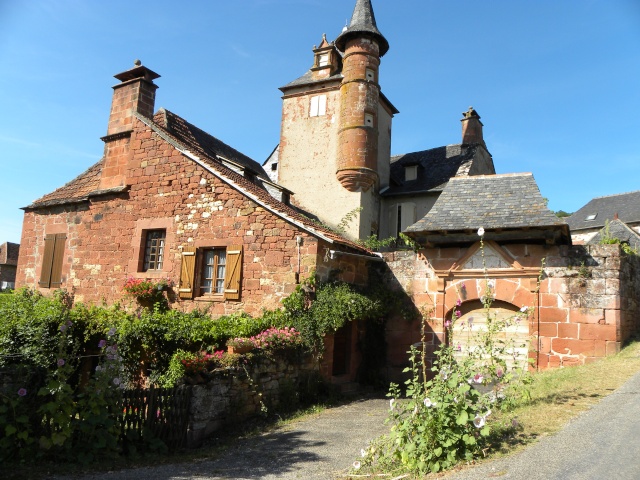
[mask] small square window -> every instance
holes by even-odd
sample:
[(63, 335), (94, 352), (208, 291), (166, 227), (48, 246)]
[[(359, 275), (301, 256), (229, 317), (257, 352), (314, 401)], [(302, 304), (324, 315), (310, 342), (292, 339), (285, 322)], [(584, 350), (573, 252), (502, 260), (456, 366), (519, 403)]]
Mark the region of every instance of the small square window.
[(585, 219), (585, 221), (591, 221), (596, 219), (597, 215), (597, 212), (596, 214), (592, 214), (588, 215)]
[(162, 271), (164, 251), (166, 236), (166, 230), (162, 229), (163, 230), (147, 230), (145, 238), (145, 245), (144, 254), (143, 271)]
[(278, 166), (278, 163), (272, 163), (271, 165), (271, 169), (272, 171), (276, 171)]
[(374, 82), (375, 80), (375, 74), (374, 70), (366, 68), (366, 80), (369, 81)]
[(367, 113), (365, 113), (365, 126), (372, 127), (374, 126), (374, 118), (373, 114)]
[(413, 165), (411, 166), (406, 166), (405, 169), (405, 181), (409, 181), (416, 180), (417, 178), (418, 167), (417, 165)]
[(326, 108), (327, 100), (326, 95), (320, 95), (311, 97), (310, 101), (310, 105), (309, 116), (311, 117), (322, 116), (326, 115)]

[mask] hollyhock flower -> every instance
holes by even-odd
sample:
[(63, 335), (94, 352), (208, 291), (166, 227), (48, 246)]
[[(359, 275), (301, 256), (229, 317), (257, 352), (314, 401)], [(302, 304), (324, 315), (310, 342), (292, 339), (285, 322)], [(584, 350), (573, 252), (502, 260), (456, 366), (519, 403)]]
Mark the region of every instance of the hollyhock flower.
[(114, 336), (116, 332), (116, 329), (115, 328), (111, 328), (108, 333), (107, 335), (110, 337)]
[(353, 467), (355, 470), (359, 470), (361, 467), (361, 463), (359, 461), (355, 461), (353, 464)]
[(96, 365), (95, 371), (98, 372), (102, 371), (103, 370), (102, 366), (98, 365), (97, 367)]
[(500, 378), (504, 375), (504, 372), (502, 368), (498, 368), (496, 371), (496, 375), (499, 379)]
[(67, 326), (65, 325), (61, 325), (59, 328), (60, 332), (65, 332), (67, 328)]
[(463, 302), (459, 299), (457, 299), (456, 304), (457, 307), (460, 307), (462, 303)]
[(481, 384), (483, 381), (483, 375), (479, 373), (473, 377), (473, 382), (477, 384)]
[(390, 410), (393, 410), (394, 409), (394, 405), (396, 400), (393, 397), (389, 402), (389, 406)]
[(445, 320), (444, 324), (445, 328), (450, 328), (451, 326), (451, 320)]
[(456, 351), (460, 352), (461, 350), (462, 352), (462, 346), (459, 342), (456, 347)]
[(100, 348), (104, 348), (106, 345), (106, 340), (103, 339), (99, 341), (98, 346)]
[(455, 313), (454, 311), (456, 318), (460, 318), (462, 315), (460, 310), (455, 310)]
[(490, 409), (485, 413), (484, 417), (485, 419), (489, 416), (490, 416), (492, 412)]
[(476, 416), (474, 419), (474, 426), (479, 429), (480, 428), (482, 428), (485, 424), (485, 419), (483, 416), (477, 415)]
[(119, 386), (121, 382), (121, 380), (117, 377), (113, 379), (113, 381), (114, 385)]
[(366, 457), (367, 453), (365, 449), (361, 449), (361, 457), (364, 457), (362, 458)]
[(425, 407), (429, 408), (433, 406), (436, 406), (436, 402), (432, 402), (430, 398), (429, 399), (428, 397), (424, 399), (423, 402), (425, 406)]
[(65, 365), (65, 360), (61, 358), (57, 360), (57, 364), (60, 368), (61, 367)]
[(23, 397), (27, 395), (27, 390), (24, 388), (20, 388), (17, 393), (19, 396)]
[(480, 227), (477, 232), (478, 235), (482, 237), (485, 233), (485, 231), (483, 227)]

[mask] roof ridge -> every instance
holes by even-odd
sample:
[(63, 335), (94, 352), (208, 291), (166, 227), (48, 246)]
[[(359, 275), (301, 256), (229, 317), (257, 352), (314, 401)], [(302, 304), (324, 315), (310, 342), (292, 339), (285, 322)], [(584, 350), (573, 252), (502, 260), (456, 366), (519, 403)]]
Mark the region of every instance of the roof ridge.
[(614, 197), (617, 196), (626, 195), (636, 193), (640, 193), (640, 190), (636, 190), (634, 191), (626, 192), (613, 194), (600, 196), (598, 197), (594, 197), (590, 200), (592, 201), (597, 199)]
[(362, 251), (370, 252), (368, 249), (324, 227), (314, 223), (289, 206), (274, 198), (265, 190), (263, 199), (250, 190), (262, 190), (244, 177), (208, 155), (200, 153), (213, 163), (207, 164), (197, 155), (191, 152), (188, 147), (182, 144), (171, 132), (147, 118), (134, 112), (135, 117), (154, 130), (166, 141), (203, 168), (221, 179), (238, 190), (252, 200), (285, 220), (330, 243), (337, 242)]

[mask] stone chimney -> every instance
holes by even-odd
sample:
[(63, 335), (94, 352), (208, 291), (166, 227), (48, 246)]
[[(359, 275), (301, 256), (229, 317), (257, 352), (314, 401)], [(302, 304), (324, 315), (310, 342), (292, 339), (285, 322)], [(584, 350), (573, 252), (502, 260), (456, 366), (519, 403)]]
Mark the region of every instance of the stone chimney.
[(462, 144), (480, 144), (486, 147), (483, 137), (483, 133), (482, 129), (483, 125), (478, 114), (473, 107), (469, 107), (468, 111), (463, 113), (463, 119), (461, 119), (462, 125)]
[(152, 82), (161, 76), (140, 64), (140, 60), (136, 60), (133, 68), (114, 76), (121, 82), (113, 87), (114, 91), (106, 136), (101, 138), (105, 143), (104, 158), (100, 184), (100, 189), (109, 189), (126, 185), (126, 173), (128, 161), (130, 154), (129, 144), (134, 122), (134, 111), (148, 118), (153, 118), (155, 103), (155, 91), (159, 87)]

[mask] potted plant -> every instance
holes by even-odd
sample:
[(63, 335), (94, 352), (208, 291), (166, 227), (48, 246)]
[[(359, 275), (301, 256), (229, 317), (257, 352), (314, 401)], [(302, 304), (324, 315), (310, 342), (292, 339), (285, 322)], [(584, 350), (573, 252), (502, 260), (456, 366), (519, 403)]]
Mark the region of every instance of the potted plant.
[(228, 353), (234, 353), (241, 354), (246, 353), (254, 349), (255, 345), (252, 339), (248, 338), (235, 338), (227, 341), (227, 345)]

